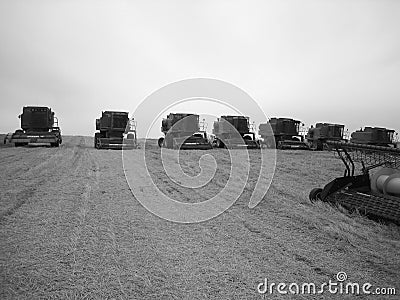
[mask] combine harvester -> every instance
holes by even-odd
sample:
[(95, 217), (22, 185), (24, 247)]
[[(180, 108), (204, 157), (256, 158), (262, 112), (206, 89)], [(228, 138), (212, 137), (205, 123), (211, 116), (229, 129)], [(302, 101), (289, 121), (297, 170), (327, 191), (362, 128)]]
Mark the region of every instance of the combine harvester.
[(385, 146), (396, 147), (396, 143), (394, 141), (394, 137), (395, 131), (384, 128), (374, 127), (365, 127), (364, 130), (360, 129), (352, 133), (351, 136), (350, 142), (360, 144), (368, 145)]
[(249, 117), (241, 116), (222, 116), (214, 122), (213, 127), (213, 133), (215, 136), (213, 143), (214, 147), (219, 148), (241, 148), (256, 149), (260, 149), (260, 144), (258, 140), (256, 140), (254, 129), (254, 126), (250, 125)]
[(309, 149), (308, 145), (304, 142), (304, 137), (300, 133), (300, 121), (288, 118), (270, 118), (268, 123), (264, 123), (259, 125), (259, 134), (263, 140), (262, 145), (268, 148), (287, 149), (292, 149), (307, 150)]
[(50, 108), (38, 106), (28, 106), (23, 108), (23, 113), (18, 116), (21, 120), (21, 129), (16, 130), (15, 133), (9, 134), (4, 138), (4, 143), (14, 143), (15, 147), (32, 145), (58, 147), (62, 142), (61, 130), (58, 125), (58, 120), (54, 115)]
[[(372, 145), (340, 142), (328, 142), (343, 162), (345, 166), (344, 176), (335, 179), (329, 183), (322, 189), (317, 187), (311, 191), (309, 197), (311, 201), (321, 200), (330, 203), (339, 204), (349, 210), (356, 210), (374, 218), (385, 219), (400, 224), (400, 150), (392, 147), (376, 146)], [(362, 167), (360, 175), (354, 175), (355, 171), (355, 163), (360, 163)], [(371, 169), (380, 168), (371, 173)]]
[(339, 124), (323, 123), (317, 123), (315, 127), (311, 126), (311, 127), (308, 131), (306, 138), (308, 145), (311, 150), (330, 150), (329, 142), (335, 141), (340, 142), (345, 142), (344, 135), (344, 125)]
[(133, 149), (138, 148), (137, 138), (136, 131), (136, 124), (134, 120), (129, 118), (128, 112), (112, 111), (103, 111), (100, 119), (96, 119), (96, 130), (99, 131), (95, 133), (94, 140), (94, 147), (98, 149)]
[(165, 136), (158, 139), (158, 143), (159, 147), (165, 147), (171, 149), (180, 149), (185, 150), (192, 149), (205, 150), (213, 148), (206, 134), (204, 121), (201, 125), (199, 119), (199, 115), (195, 114), (181, 113), (170, 113), (162, 122), (161, 130)]

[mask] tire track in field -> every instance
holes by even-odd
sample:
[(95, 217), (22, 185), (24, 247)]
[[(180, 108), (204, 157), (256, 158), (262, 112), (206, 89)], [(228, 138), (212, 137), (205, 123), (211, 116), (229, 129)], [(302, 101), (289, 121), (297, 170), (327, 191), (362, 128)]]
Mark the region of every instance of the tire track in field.
[[(11, 190), (9, 190), (2, 196), (2, 207), (6, 201), (7, 203), (6, 197), (12, 202), (0, 211), (0, 222), (7, 216), (9, 216), (13, 214), (31, 198), (36, 193), (37, 189), (45, 183), (54, 182), (53, 175), (57, 173), (59, 168), (58, 163), (62, 160), (65, 155), (65, 148), (61, 147), (59, 148), (31, 148), (31, 152), (26, 151), (22, 153), (25, 160), (25, 153), (28, 153), (33, 156), (38, 154), (44, 159), (31, 159), (29, 162), (28, 168), (22, 172), (22, 166), (15, 164), (15, 160), (9, 163), (11, 168), (15, 169), (14, 173), (8, 179), (12, 185)], [(76, 160), (79, 156), (75, 146), (73, 149), (73, 156)], [(80, 144), (84, 143), (84, 139), (80, 139)]]
[[(46, 297), (42, 294), (54, 288), (58, 283), (52, 279), (62, 277), (67, 268), (60, 258), (60, 254), (66, 252), (66, 233), (73, 224), (70, 214), (71, 210), (76, 208), (76, 197), (83, 188), (83, 195), (87, 195), (87, 184), (78, 180), (78, 184), (72, 184), (73, 180), (77, 180), (75, 171), (86, 166), (79, 163), (80, 167), (74, 170), (71, 165), (75, 157), (82, 157), (81, 153), (84, 149), (78, 146), (86, 143), (84, 139), (72, 139), (79, 145), (72, 148), (60, 147), (63, 156), (41, 164), (41, 168), (36, 169), (36, 177), (28, 184), (35, 185), (35, 190), (17, 212), (17, 216), (7, 217), (3, 219), (0, 233), (2, 240), (6, 241), (2, 246), (7, 256), (1, 256), (2, 274), (9, 274), (5, 277), (1, 276), (1, 281), (3, 286), (16, 290), (24, 296), (24, 291), (28, 293), (34, 292), (37, 298)], [(16, 248), (22, 250), (15, 252), (10, 252), (5, 250)], [(85, 178), (80, 173), (78, 178)], [(34, 266), (42, 266), (38, 269)]]
[[(77, 295), (84, 295), (97, 298), (108, 298), (112, 295), (119, 295), (127, 299), (127, 295), (124, 291), (123, 282), (121, 275), (122, 271), (118, 262), (119, 252), (119, 246), (116, 236), (115, 220), (116, 216), (111, 213), (114, 209), (112, 201), (104, 190), (104, 179), (101, 175), (99, 161), (104, 162), (98, 157), (98, 150), (86, 148), (75, 164), (79, 167), (73, 171), (78, 178), (85, 178), (84, 191), (76, 201), (74, 207), (70, 210), (71, 216), (71, 228), (68, 232), (68, 250), (63, 255), (63, 264), (67, 266), (68, 273), (62, 278), (62, 282), (67, 283), (63, 289), (63, 293), (70, 293), (75, 291)], [(104, 151), (99, 153), (114, 156), (113, 152)]]

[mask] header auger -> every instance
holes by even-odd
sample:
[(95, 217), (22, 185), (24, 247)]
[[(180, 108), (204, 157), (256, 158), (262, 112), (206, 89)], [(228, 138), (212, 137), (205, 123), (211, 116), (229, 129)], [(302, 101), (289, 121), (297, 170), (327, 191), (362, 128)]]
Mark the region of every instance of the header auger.
[[(355, 210), (375, 218), (384, 219), (400, 224), (400, 149), (391, 147), (370, 145), (345, 142), (328, 142), (329, 146), (332, 147), (345, 166), (344, 176), (335, 179), (329, 183), (323, 188), (314, 188), (310, 193), (309, 197), (311, 201), (320, 200), (327, 202), (341, 205), (350, 210)], [(360, 163), (362, 167), (361, 174), (355, 176), (355, 163)], [(369, 171), (376, 168), (380, 168), (373, 173)]]

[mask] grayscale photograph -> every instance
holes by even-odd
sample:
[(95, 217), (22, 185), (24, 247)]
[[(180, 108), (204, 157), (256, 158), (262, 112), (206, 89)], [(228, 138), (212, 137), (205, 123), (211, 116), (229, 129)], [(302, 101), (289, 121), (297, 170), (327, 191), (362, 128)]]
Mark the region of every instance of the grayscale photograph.
[(207, 0), (201, 1), (163, 0), (0, 0), (0, 299), (353, 299), (399, 299), (400, 289), (400, 0)]

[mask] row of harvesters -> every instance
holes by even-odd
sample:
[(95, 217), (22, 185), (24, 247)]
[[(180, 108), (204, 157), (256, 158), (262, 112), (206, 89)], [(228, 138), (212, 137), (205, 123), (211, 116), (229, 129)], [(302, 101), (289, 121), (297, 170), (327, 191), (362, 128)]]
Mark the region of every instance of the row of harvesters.
[[(57, 147), (62, 143), (61, 131), (58, 125), (58, 121), (51, 109), (47, 107), (31, 106), (23, 107), (23, 112), (19, 117), (21, 120), (21, 128), (12, 133), (7, 134), (4, 139), (4, 144), (12, 143), (17, 147), (31, 145), (39, 145)], [(127, 112), (109, 111), (104, 111), (99, 119), (96, 119), (96, 130), (99, 131), (95, 133), (94, 142), (95, 148), (102, 149), (132, 149), (137, 148), (136, 124), (134, 120), (130, 119)]]
[(267, 148), (288, 149), (297, 149), (326, 150), (332, 148), (330, 142), (348, 142), (360, 144), (380, 146), (386, 146), (395, 147), (394, 134), (394, 130), (376, 127), (366, 127), (352, 133), (349, 140), (346, 138), (344, 130), (345, 126), (341, 124), (322, 123), (318, 123), (314, 126), (311, 126), (305, 134), (301, 134), (300, 125), (300, 121), (288, 118), (271, 118), (268, 122), (259, 126), (259, 135), (262, 137), (261, 144)]
[[(262, 146), (281, 149), (291, 149), (334, 150), (345, 166), (344, 176), (336, 178), (321, 188), (314, 188), (309, 195), (311, 201), (320, 200), (341, 205), (350, 210), (356, 210), (371, 216), (392, 221), (400, 224), (400, 149), (394, 145), (394, 131), (385, 128), (367, 127), (353, 132), (349, 140), (344, 137), (344, 124), (318, 123), (301, 134), (300, 126), (304, 126), (300, 121), (288, 118), (271, 118), (268, 123), (260, 124), (259, 129), (260, 141), (256, 138), (254, 125), (250, 124), (248, 116), (222, 116), (213, 123), (213, 135), (207, 135), (205, 122), (199, 122), (199, 115), (170, 113), (162, 122), (161, 130), (165, 136), (158, 140), (158, 146), (174, 149), (248, 148), (257, 150)], [(16, 147), (32, 144), (47, 145), (57, 148), (62, 142), (61, 131), (58, 125), (58, 120), (49, 107), (29, 106), (23, 108), (23, 112), (19, 117), (21, 121), (21, 128), (5, 136), (4, 143), (14, 143)], [(127, 112), (111, 111), (104, 111), (99, 119), (96, 119), (96, 132), (94, 138), (94, 146), (98, 149), (133, 149), (138, 147), (135, 121), (129, 117)], [(355, 175), (355, 163), (362, 165), (361, 174)]]
[[(344, 124), (317, 123), (315, 127), (311, 126), (306, 134), (301, 132), (300, 126), (305, 126), (300, 121), (288, 118), (271, 118), (268, 122), (259, 125), (260, 141), (256, 137), (254, 125), (250, 123), (248, 116), (222, 116), (215, 121), (213, 125), (212, 135), (207, 134), (204, 121), (200, 122), (199, 115), (184, 113), (170, 113), (162, 122), (161, 131), (165, 135), (158, 140), (158, 146), (174, 149), (188, 149), (239, 148), (258, 149), (262, 147), (282, 149), (305, 149), (318, 150), (331, 149), (330, 142), (343, 142), (347, 141), (344, 135)], [(24, 146), (30, 144), (45, 144), (57, 148), (62, 142), (61, 131), (58, 125), (58, 120), (49, 107), (29, 106), (23, 108), (23, 112), (19, 117), (21, 121), (21, 128), (5, 136), (4, 143), (13, 143), (17, 146)], [(113, 111), (103, 111), (101, 117), (96, 120), (96, 132), (94, 138), (94, 146), (99, 149), (133, 149), (138, 147), (135, 121), (129, 117), (127, 112)], [(394, 131), (384, 128), (366, 127), (352, 133), (349, 142), (359, 144), (381, 146), (395, 146)]]
[(172, 149), (204, 149), (221, 148), (225, 147), (230, 148), (243, 148), (256, 149), (260, 148), (260, 143), (256, 139), (254, 129), (250, 123), (248, 117), (240, 116), (222, 116), (215, 121), (213, 125), (213, 135), (209, 136), (206, 131), (205, 122), (200, 122), (198, 114), (170, 113), (166, 118), (162, 120), (162, 125), (161, 130), (164, 134), (164, 137), (159, 138), (158, 143), (159, 147), (164, 147)]
[[(300, 121), (288, 118), (271, 118), (268, 123), (260, 124), (259, 133), (261, 140), (257, 140), (254, 131), (254, 127), (250, 123), (248, 117), (240, 116), (222, 116), (214, 122), (213, 135), (208, 137), (204, 124), (200, 127), (199, 116), (192, 114), (169, 114), (162, 122), (161, 130), (165, 135), (157, 141), (159, 146), (174, 149), (186, 149), (241, 148), (256, 149), (264, 146), (269, 148), (288, 149), (334, 150), (342, 160), (345, 166), (344, 176), (337, 178), (330, 182), (323, 188), (316, 188), (311, 191), (309, 197), (311, 201), (322, 200), (330, 203), (339, 204), (350, 210), (355, 210), (373, 217), (389, 220), (400, 224), (400, 149), (394, 146), (394, 131), (385, 128), (367, 127), (353, 132), (349, 140), (345, 138), (344, 125), (338, 124), (318, 123), (301, 134), (300, 126), (304, 126)], [(361, 163), (362, 171), (360, 175), (355, 175), (355, 162)], [(370, 173), (373, 168), (383, 167), (378, 172)]]

